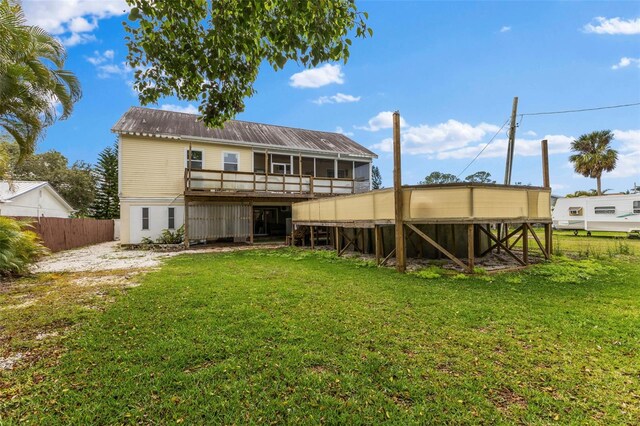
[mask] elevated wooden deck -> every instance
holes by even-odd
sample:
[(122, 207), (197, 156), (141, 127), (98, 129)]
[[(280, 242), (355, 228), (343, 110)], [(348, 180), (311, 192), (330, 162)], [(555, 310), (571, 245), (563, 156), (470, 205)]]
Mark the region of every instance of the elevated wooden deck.
[[(510, 186), (491, 184), (462, 183), (457, 184), (410, 186), (402, 186), (403, 204), (403, 219), (404, 223), (425, 224), (436, 224), (440, 223), (459, 224), (514, 223), (551, 223), (551, 208), (550, 189), (541, 187), (521, 186)], [(394, 200), (394, 191), (390, 188), (359, 194), (300, 202), (293, 205), (293, 223), (303, 225), (357, 227), (370, 227), (395, 223)]]
[[(485, 255), (493, 250), (502, 251), (523, 266), (529, 264), (529, 235), (536, 241), (546, 259), (551, 256), (551, 188), (524, 186), (466, 183), (457, 184), (409, 186), (401, 187), (401, 216), (396, 216), (396, 201), (393, 189), (378, 190), (365, 193), (310, 200), (293, 204), (292, 220), (295, 227), (308, 226), (310, 231), (310, 243), (314, 246), (314, 228), (322, 227), (332, 231), (332, 240), (338, 253), (342, 254), (350, 247), (362, 253), (374, 251), (378, 264), (383, 264), (397, 252), (399, 240), (402, 252), (406, 251), (405, 241), (409, 242), (415, 255), (421, 257), (430, 251), (432, 255), (443, 255), (468, 272), (473, 272), (475, 257)], [(536, 234), (532, 224), (544, 224), (545, 233), (543, 242)], [(513, 248), (522, 239), (522, 254), (514, 252)], [(395, 227), (396, 240), (391, 238)]]

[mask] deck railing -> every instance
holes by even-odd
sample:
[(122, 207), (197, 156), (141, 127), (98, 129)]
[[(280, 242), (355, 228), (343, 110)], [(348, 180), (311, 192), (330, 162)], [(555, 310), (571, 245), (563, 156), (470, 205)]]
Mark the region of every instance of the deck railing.
[(244, 172), (200, 169), (194, 170), (185, 169), (185, 191), (220, 192), (262, 192), (292, 194), (311, 194), (328, 195), (351, 194), (368, 190), (368, 184), (366, 189), (358, 182), (352, 179), (316, 177), (305, 175), (293, 175), (271, 174)]

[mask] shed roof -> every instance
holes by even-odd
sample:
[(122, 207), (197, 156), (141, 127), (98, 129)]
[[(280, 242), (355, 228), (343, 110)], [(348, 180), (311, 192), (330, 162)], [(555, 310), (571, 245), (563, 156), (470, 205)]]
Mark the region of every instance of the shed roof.
[(0, 203), (9, 202), (13, 199), (36, 189), (43, 187), (50, 191), (50, 193), (64, 205), (68, 210), (73, 211), (73, 207), (46, 181), (21, 181), (15, 180), (10, 182), (3, 179), (0, 183)]
[(339, 153), (372, 158), (377, 158), (376, 154), (344, 135), (339, 133), (310, 130), (244, 121), (236, 120), (230, 120), (221, 128), (208, 128), (202, 121), (198, 120), (199, 115), (138, 107), (131, 107), (118, 121), (111, 130), (115, 133), (177, 139), (198, 139), (236, 144), (262, 145), (266, 148), (273, 147), (292, 150), (311, 151), (330, 153)]

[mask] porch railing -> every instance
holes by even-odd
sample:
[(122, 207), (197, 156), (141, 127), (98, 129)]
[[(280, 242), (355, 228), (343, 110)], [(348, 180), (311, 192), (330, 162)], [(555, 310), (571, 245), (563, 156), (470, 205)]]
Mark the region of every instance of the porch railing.
[(184, 176), (186, 191), (221, 192), (263, 192), (293, 194), (314, 194), (329, 195), (350, 194), (362, 191), (359, 183), (352, 179), (316, 177), (305, 175), (289, 175), (256, 173), (235, 171), (210, 170), (204, 169), (190, 170), (186, 168)]

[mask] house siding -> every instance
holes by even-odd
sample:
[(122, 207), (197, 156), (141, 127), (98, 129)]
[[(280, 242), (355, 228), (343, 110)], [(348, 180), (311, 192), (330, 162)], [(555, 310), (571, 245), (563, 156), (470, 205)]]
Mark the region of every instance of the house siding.
[[(120, 139), (121, 161), (120, 167), (121, 173), (121, 198), (128, 198), (145, 197), (145, 198), (178, 196), (184, 192), (184, 175), (186, 152), (190, 145), (184, 141), (124, 136)], [(227, 145), (207, 143), (192, 143), (192, 149), (204, 151), (204, 169), (223, 169), (222, 152), (233, 152), (239, 154), (239, 171), (253, 172), (253, 152), (251, 148)]]

